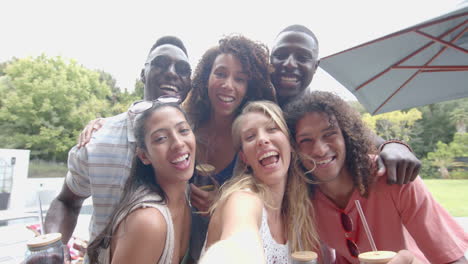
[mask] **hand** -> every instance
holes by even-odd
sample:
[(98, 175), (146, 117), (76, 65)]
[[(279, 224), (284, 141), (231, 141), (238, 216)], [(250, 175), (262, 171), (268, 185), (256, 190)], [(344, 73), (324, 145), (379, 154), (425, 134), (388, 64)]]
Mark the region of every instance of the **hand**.
[(93, 133), (99, 130), (104, 124), (105, 120), (103, 118), (99, 118), (89, 122), (80, 134), (78, 140), (78, 148), (80, 148), (86, 145), (90, 141), (92, 134)]
[(390, 264), (418, 264), (423, 263), (416, 258), (414, 256), (410, 251), (406, 250), (400, 250), (397, 254), (392, 260), (387, 263)]
[(217, 190), (211, 191), (205, 191), (199, 188), (195, 185), (194, 184), (190, 184), (191, 190), (191, 198), (190, 196), (192, 206), (196, 207), (201, 213), (201, 215), (207, 216), (209, 214), (208, 211), (213, 203), (214, 200), (217, 194)]
[(399, 184), (405, 184), (414, 180), (418, 176), (421, 165), (420, 160), (404, 145), (397, 143), (390, 143), (386, 144), (380, 153), (378, 161), (379, 168), (377, 173), (378, 177), (384, 175), (387, 171), (387, 182), (390, 184), (398, 183)]

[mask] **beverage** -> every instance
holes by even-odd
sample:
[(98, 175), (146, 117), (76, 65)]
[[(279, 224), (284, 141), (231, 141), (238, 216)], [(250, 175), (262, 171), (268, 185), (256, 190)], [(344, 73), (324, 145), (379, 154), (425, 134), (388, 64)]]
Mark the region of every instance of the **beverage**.
[(316, 264), (317, 262), (317, 253), (316, 253), (312, 251), (296, 251), (291, 254), (292, 262), (292, 264)]
[(29, 264), (39, 263), (42, 264), (63, 264), (64, 262), (63, 245), (61, 240), (62, 236), (60, 233), (51, 233), (37, 236), (33, 238), (27, 242), (28, 250), (26, 253), (26, 259), (24, 263)]
[(369, 251), (371, 252), (366, 252), (359, 254), (358, 258), (359, 258), (361, 264), (380, 263), (388, 263), (396, 254), (396, 252), (390, 251)]
[(215, 189), (216, 183), (215, 178), (214, 180), (213, 176), (215, 169), (215, 167), (209, 164), (200, 164), (196, 166), (196, 173), (194, 179), (194, 184), (198, 186), (201, 189), (205, 191), (212, 191)]

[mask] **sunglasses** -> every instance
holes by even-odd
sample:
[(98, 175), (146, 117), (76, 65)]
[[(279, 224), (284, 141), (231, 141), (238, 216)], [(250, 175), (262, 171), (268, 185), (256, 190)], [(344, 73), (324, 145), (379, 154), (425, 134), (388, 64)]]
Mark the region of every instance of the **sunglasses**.
[(350, 234), (353, 230), (353, 224), (352, 220), (348, 215), (343, 212), (341, 212), (341, 221), (342, 227), (346, 233), (345, 232), (345, 237), (348, 250), (351, 256), (355, 257), (357, 258), (359, 254), (360, 253), (357, 245), (354, 240), (350, 239)]
[(129, 111), (133, 114), (139, 114), (147, 110), (152, 108), (156, 103), (180, 103), (181, 99), (179, 96), (165, 95), (163, 95), (152, 101), (143, 101), (145, 100), (135, 102), (130, 108)]
[[(173, 60), (167, 56), (165, 56), (161, 55), (156, 57), (150, 62), (145, 63), (145, 65), (150, 65), (155, 68), (159, 69), (162, 71), (167, 71), (169, 67), (173, 62)], [(187, 77), (191, 75), (191, 68), (189, 63), (185, 61), (181, 60), (175, 62), (174, 65), (175, 72), (179, 75), (185, 77)]]

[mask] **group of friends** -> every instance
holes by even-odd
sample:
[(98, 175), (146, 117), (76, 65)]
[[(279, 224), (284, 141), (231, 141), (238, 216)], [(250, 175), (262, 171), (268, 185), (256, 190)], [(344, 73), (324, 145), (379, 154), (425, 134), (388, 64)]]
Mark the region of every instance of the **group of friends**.
[[(392, 263), (468, 263), (464, 256), (468, 246), (468, 236), (456, 222), (433, 198), (418, 175), (420, 164), (408, 144), (396, 139), (385, 141), (371, 132), (363, 123), (358, 113), (344, 101), (332, 93), (307, 90), (318, 66), (318, 40), (312, 31), (300, 24), (287, 27), (278, 34), (270, 51), (265, 45), (240, 35), (230, 35), (221, 39), (217, 45), (206, 51), (192, 74), (187, 51), (182, 41), (174, 36), (161, 37), (152, 47), (140, 75), (144, 86), (144, 100), (134, 103), (126, 112), (116, 116), (91, 121), (81, 134), (79, 143), (69, 151), (68, 171), (61, 191), (51, 204), (45, 220), (45, 232), (62, 232), (62, 241), (67, 242), (72, 235), (83, 201), (88, 197), (92, 197), (93, 209), (87, 258), (90, 263), (291, 263), (291, 252), (307, 250), (317, 252), (319, 263), (359, 263), (358, 253), (372, 250), (354, 201), (359, 200), (378, 249), (398, 252)], [(215, 168), (214, 177), (220, 187), (213, 191), (206, 191), (191, 183), (196, 164), (211, 164)]]

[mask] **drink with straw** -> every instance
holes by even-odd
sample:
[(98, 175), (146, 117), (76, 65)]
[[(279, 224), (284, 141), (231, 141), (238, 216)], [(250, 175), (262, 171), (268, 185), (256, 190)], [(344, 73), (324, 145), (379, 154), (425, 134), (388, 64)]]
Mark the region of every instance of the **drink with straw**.
[(204, 191), (212, 191), (215, 189), (216, 183), (213, 177), (214, 171), (215, 171), (215, 167), (209, 164), (200, 164), (196, 166), (196, 173), (194, 179), (194, 184)]
[(316, 264), (317, 262), (317, 253), (316, 253), (312, 251), (296, 251), (291, 254), (292, 262), (292, 264)]
[(355, 203), (367, 236), (371, 245), (373, 251), (361, 253), (358, 257), (361, 264), (380, 263), (388, 263), (396, 254), (396, 252), (390, 251), (378, 251), (374, 241), (361, 206), (359, 200), (355, 200)]

